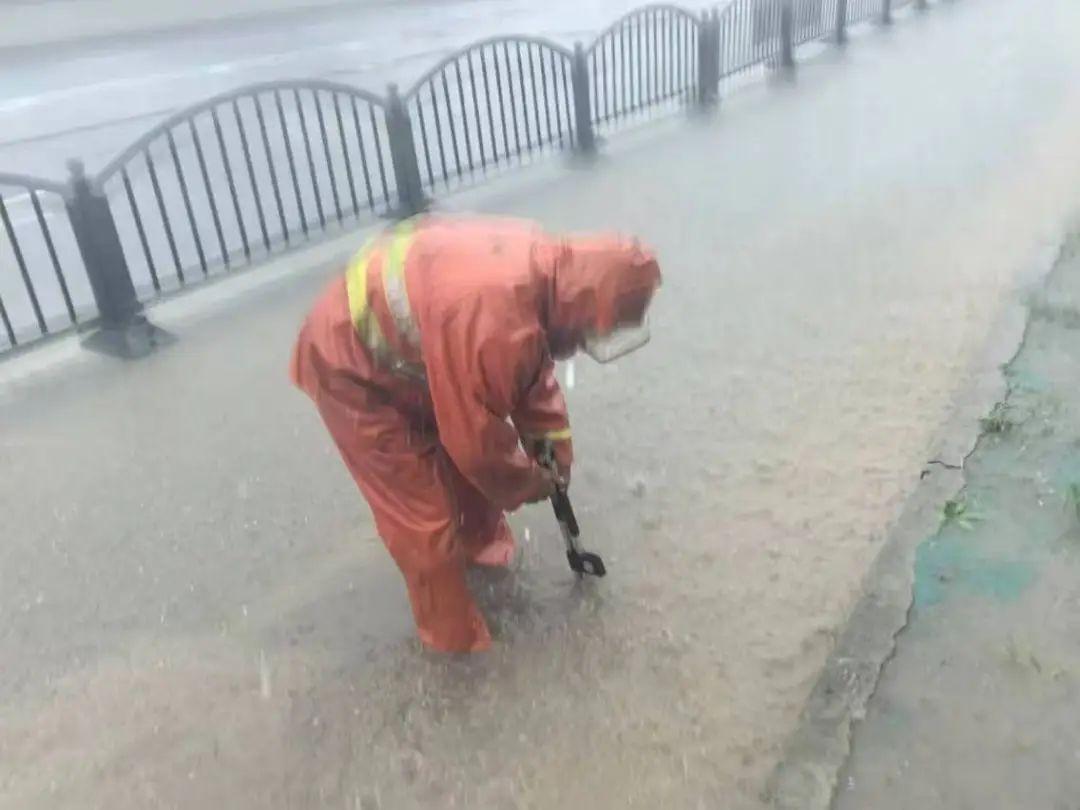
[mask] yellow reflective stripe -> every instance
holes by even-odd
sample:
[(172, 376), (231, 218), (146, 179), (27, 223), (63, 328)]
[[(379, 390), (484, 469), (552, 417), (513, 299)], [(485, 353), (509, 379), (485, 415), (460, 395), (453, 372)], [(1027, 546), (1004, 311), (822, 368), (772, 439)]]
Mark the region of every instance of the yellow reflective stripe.
[(526, 438), (533, 440), (562, 441), (570, 439), (572, 435), (570, 426), (554, 430), (544, 433), (530, 433), (524, 434)]
[(374, 240), (370, 240), (350, 261), (346, 274), (348, 298), (351, 321), (356, 324), (367, 309), (367, 268)]
[(401, 339), (416, 348), (419, 342), (419, 333), (414, 320), (405, 278), (405, 261), (415, 234), (415, 224), (411, 221), (405, 221), (395, 228), (391, 242), (386, 252), (386, 258), (383, 265), (383, 286), (388, 308)]
[(348, 300), (351, 320), (363, 344), (374, 353), (380, 352), (385, 348), (386, 342), (377, 319), (367, 303), (367, 276), (369, 263), (377, 241), (371, 240), (357, 254), (349, 265), (346, 276)]
[(393, 232), (393, 236), (388, 252), (387, 261), (384, 267), (384, 279), (388, 277), (401, 277), (404, 273), (404, 261), (415, 233), (415, 225), (410, 219), (396, 226)]

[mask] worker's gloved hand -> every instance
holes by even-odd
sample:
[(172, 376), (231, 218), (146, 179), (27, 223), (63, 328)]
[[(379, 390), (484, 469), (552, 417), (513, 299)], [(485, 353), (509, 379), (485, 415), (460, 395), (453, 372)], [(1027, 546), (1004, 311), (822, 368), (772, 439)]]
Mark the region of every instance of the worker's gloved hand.
[(553, 458), (558, 484), (564, 489), (568, 488), (571, 480), (571, 466), (573, 457), (572, 444), (567, 440), (552, 441), (546, 440), (522, 439), (522, 445), (529, 457), (542, 466), (548, 468)]
[(556, 491), (560, 484), (558, 473), (537, 464), (534, 468), (535, 473), (533, 491), (526, 499), (526, 503), (537, 503), (549, 499)]

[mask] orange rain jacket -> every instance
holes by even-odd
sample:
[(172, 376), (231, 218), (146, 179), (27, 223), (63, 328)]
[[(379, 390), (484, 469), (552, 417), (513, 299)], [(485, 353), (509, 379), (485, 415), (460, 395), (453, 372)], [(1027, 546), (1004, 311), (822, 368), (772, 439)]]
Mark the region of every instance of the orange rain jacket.
[(629, 317), (640, 319), (661, 279), (656, 259), (638, 244), (615, 237), (555, 238), (529, 223), (506, 219), (426, 217), (401, 224), (373, 240), (352, 260), (344, 278), (335, 280), (315, 305), (301, 329), (290, 366), (292, 381), (312, 398), (353, 477), (371, 507), (379, 533), (404, 575), (421, 641), (443, 651), (476, 651), (490, 646), (488, 629), (464, 582), (465, 564), (507, 565), (513, 554), (513, 540), (503, 514), (536, 497), (546, 484), (541, 468), (523, 449), (521, 440), (546, 439), (555, 442), (559, 464), (568, 470), (573, 457), (565, 402), (556, 380), (553, 355), (570, 355), (589, 334), (606, 334)]

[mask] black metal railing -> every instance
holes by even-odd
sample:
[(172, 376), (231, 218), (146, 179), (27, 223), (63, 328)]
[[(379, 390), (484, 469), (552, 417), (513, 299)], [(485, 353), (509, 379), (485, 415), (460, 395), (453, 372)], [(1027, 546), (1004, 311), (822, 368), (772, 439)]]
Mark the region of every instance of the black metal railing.
[(702, 20), (685, 9), (669, 5), (654, 5), (636, 10), (625, 16), (601, 33), (586, 51), (590, 79), (591, 119), (598, 128), (604, 128), (641, 112), (671, 103), (688, 103), (697, 101), (699, 93), (699, 40)]
[(67, 184), (16, 175), (0, 175), (0, 351), (95, 318), (106, 329), (122, 329), (139, 316), (141, 302), (380, 216), (409, 216), (426, 208), (432, 196), (555, 151), (594, 152), (596, 133), (671, 107), (711, 105), (723, 80), (759, 66), (792, 67), (796, 45), (825, 37), (843, 41), (847, 26), (870, 18), (888, 22), (894, 9), (911, 1), (924, 8), (927, 0), (733, 0), (721, 9), (696, 14), (674, 5), (650, 5), (631, 12), (600, 33), (588, 47), (578, 42), (572, 50), (540, 37), (510, 36), (479, 41), (443, 59), (403, 93), (391, 84), (383, 97), (345, 84), (316, 80), (271, 82), (242, 87), (177, 112), (139, 138), (94, 176), (86, 176), (80, 163), (72, 160)]
[(404, 95), (418, 154), (422, 186), (431, 192), (440, 186), (446, 188), (549, 151), (572, 147), (575, 142), (572, 78), (573, 53), (552, 41), (529, 37), (500, 37), (477, 42), (445, 59), (420, 78)]
[(129, 146), (91, 180), (93, 191), (108, 200), (126, 260), (140, 297), (172, 290), (200, 277), (246, 265), (367, 216), (389, 214), (397, 201), (383, 99), (364, 91), (331, 82), (313, 80), (252, 85), (210, 99), (176, 113)]
[(866, 21), (878, 17), (887, 17), (890, 4), (890, 0), (847, 0), (847, 22), (851, 24)]
[(738, 74), (759, 65), (780, 61), (784, 53), (783, 24), (784, 9), (791, 7), (782, 0), (733, 0), (719, 14), (719, 33), (720, 77), (724, 78)]
[(0, 351), (13, 348), (27, 342), (71, 327), (96, 314), (85, 270), (77, 248), (67, 211), (68, 187), (45, 179), (11, 174), (0, 174), (0, 254), (4, 259), (4, 270), (9, 266), (15, 271), (0, 273)]
[(839, 0), (795, 0), (793, 7), (793, 41), (796, 46), (802, 44), (827, 37), (834, 32), (837, 19), (837, 8)]

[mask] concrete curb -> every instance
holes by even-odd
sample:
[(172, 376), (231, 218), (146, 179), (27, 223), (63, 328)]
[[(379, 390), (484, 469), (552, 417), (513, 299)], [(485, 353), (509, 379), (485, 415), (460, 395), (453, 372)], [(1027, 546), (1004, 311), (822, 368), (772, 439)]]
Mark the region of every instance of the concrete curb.
[[(952, 413), (940, 433), (919, 482), (887, 534), (884, 544), (864, 580), (863, 590), (803, 710), (794, 733), (788, 738), (780, 761), (767, 782), (764, 799), (777, 810), (827, 810), (833, 803), (840, 772), (850, 755), (853, 724), (865, 716), (866, 707), (875, 692), (882, 669), (895, 650), (895, 637), (907, 624), (913, 593), (915, 552), (919, 544), (939, 528), (942, 504), (963, 488), (963, 463), (974, 449), (979, 437), (978, 419), (1006, 395), (1007, 385), (1001, 369), (1022, 347), (1028, 319), (1026, 305), (1015, 295), (999, 316), (983, 355), (972, 369), (972, 383), (957, 398)], [(1056, 254), (1038, 262), (1040, 283), (1044, 283), (1055, 264)]]

